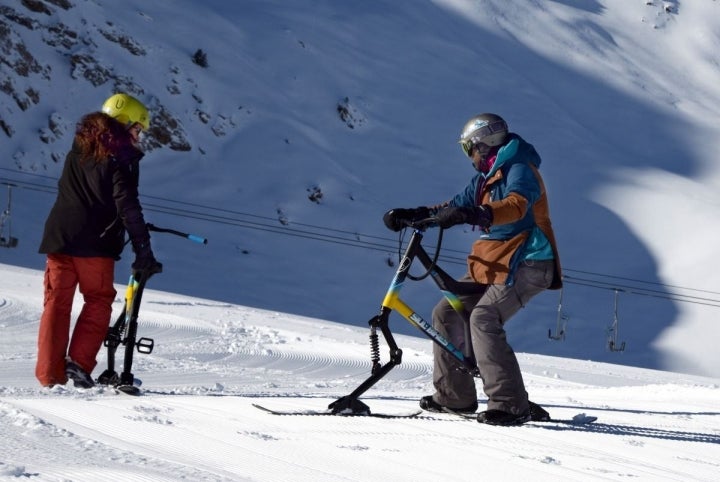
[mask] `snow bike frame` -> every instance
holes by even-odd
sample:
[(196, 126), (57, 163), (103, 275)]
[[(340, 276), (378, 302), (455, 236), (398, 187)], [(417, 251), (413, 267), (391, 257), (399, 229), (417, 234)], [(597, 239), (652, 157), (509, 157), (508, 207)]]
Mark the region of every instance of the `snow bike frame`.
[[(406, 227), (414, 230), (388, 290), (383, 300), (379, 314), (369, 320), (372, 369), (371, 375), (351, 393), (333, 402), (328, 407), (334, 415), (365, 414), (370, 413), (369, 407), (358, 399), (365, 392), (402, 362), (402, 351), (395, 341), (388, 324), (391, 312), (396, 311), (409, 322), (456, 359), (459, 369), (476, 377), (480, 377), (470, 341), (469, 322), (470, 314), (457, 295), (481, 293), (486, 287), (475, 282), (462, 282), (455, 279), (436, 265), (444, 229), (440, 229), (435, 256), (432, 260), (422, 245), (423, 233), (429, 227), (435, 224), (435, 218), (428, 218), (418, 221), (404, 223)], [(400, 298), (400, 292), (406, 279), (419, 280), (423, 279), (429, 274), (451, 306), (464, 322), (465, 348), (464, 352), (459, 349), (437, 331), (430, 323), (425, 320)], [(380, 364), (378, 333), (379, 328), (390, 350), (390, 360), (384, 364)], [(417, 258), (428, 272), (419, 278), (411, 276), (409, 272), (412, 262)]]
[[(135, 348), (141, 354), (150, 354), (154, 348), (154, 340), (146, 337), (137, 338), (137, 328), (140, 304), (146, 283), (153, 274), (142, 271), (134, 271), (131, 275), (125, 293), (125, 303), (122, 311), (114, 325), (109, 328), (103, 345), (107, 348), (107, 359), (108, 367), (100, 376), (97, 381), (99, 384), (112, 386), (123, 392), (136, 396), (140, 391), (135, 385), (135, 380), (132, 370), (133, 356)], [(194, 235), (166, 228), (160, 228), (148, 223), (147, 226), (149, 231), (169, 233), (203, 244), (207, 244), (207, 239)], [(115, 369), (115, 356), (117, 349), (121, 345), (125, 346), (123, 371), (119, 376)]]

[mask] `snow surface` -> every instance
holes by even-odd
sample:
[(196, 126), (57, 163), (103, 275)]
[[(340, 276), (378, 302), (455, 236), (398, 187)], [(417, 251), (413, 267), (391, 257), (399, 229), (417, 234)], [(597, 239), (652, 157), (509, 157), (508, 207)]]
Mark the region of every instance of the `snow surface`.
[[(143, 301), (139, 335), (155, 338), (155, 352), (135, 357), (134, 373), (144, 381), (145, 395), (136, 399), (107, 390), (39, 389), (33, 375), (37, 326), (42, 307), (42, 256), (35, 253), (61, 167), (50, 158), (67, 152), (74, 121), (111, 93), (111, 84), (95, 87), (68, 74), (67, 57), (41, 42), (42, 30), (19, 29), (17, 33), (50, 68), (52, 79), (14, 77), (15, 86), (38, 90), (41, 102), (22, 112), (0, 92), (0, 114), (16, 131), (0, 145), (0, 181), (14, 182), (12, 228), (19, 247), (0, 252), (0, 478), (46, 480), (464, 480), (717, 480), (720, 472), (720, 390), (718, 230), (720, 223), (720, 3), (716, 0), (669, 1), (631, 0), (468, 0), (341, 2), (328, 0), (123, 2), (76, 0), (74, 9), (32, 14), (17, 0), (2, 3), (45, 22), (60, 22), (83, 34), (73, 53), (99, 56), (107, 67), (142, 84), (147, 102), (163, 104), (178, 118), (193, 147), (191, 152), (153, 151), (144, 159), (141, 187), (148, 222), (208, 237), (207, 247), (157, 233), (152, 244), (166, 271), (151, 280)], [(557, 292), (542, 294), (508, 324), (510, 341), (518, 353), (531, 397), (560, 419), (584, 413), (600, 417), (594, 425), (497, 428), (434, 414), (409, 420), (333, 417), (276, 417), (250, 406), (322, 409), (361, 383), (370, 372), (367, 320), (375, 314), (395, 268), (398, 241), (379, 221), (385, 209), (439, 202), (462, 188), (473, 172), (455, 143), (464, 120), (480, 111), (496, 111), (540, 151), (567, 281), (560, 310)], [(362, 398), (375, 412), (408, 412), (431, 390), (431, 344), (403, 320), (392, 318), (404, 362)], [(455, 227), (443, 239), (443, 266), (459, 277), (474, 232)], [(430, 283), (409, 283), (402, 297), (427, 317), (439, 296)], [(100, 28), (138, 40), (147, 55), (134, 57), (98, 34)], [(624, 352), (611, 352), (606, 348), (618, 290), (618, 341), (628, 343)], [(117, 267), (116, 317), (132, 257), (127, 254)], [(45, 144), (37, 141), (52, 115), (66, 130)], [(568, 318), (565, 341), (548, 341), (560, 314)], [(353, 129), (339, 120), (336, 107), (348, 97)], [(190, 63), (190, 56), (199, 47), (208, 53), (208, 70)], [(317, 204), (307, 198), (316, 187), (324, 194)], [(209, 123), (199, 121), (198, 109), (208, 114)]]
[[(38, 388), (33, 377), (35, 340), (41, 304), (41, 275), (34, 270), (0, 265), (0, 360), (3, 364), (0, 391), (0, 476), (6, 479), (54, 481), (147, 480), (363, 481), (520, 480), (652, 480), (715, 481), (720, 470), (720, 380), (610, 364), (528, 354), (519, 354), (530, 396), (559, 419), (587, 414), (600, 418), (594, 424), (577, 426), (528, 424), (521, 427), (489, 427), (450, 415), (426, 413), (415, 419), (386, 419), (331, 416), (280, 417), (253, 408), (253, 402), (273, 408), (325, 410), (331, 401), (348, 394), (370, 374), (367, 329), (146, 289), (143, 299), (138, 335), (154, 338), (156, 346), (151, 355), (134, 355), (133, 373), (143, 381), (144, 395), (135, 398), (106, 388), (78, 389), (70, 387)], [(374, 412), (403, 413), (416, 410), (418, 397), (431, 392), (431, 342), (399, 334), (404, 362), (361, 398)], [(97, 371), (107, 367), (103, 350)], [(381, 351), (383, 363), (389, 359), (385, 345)]]

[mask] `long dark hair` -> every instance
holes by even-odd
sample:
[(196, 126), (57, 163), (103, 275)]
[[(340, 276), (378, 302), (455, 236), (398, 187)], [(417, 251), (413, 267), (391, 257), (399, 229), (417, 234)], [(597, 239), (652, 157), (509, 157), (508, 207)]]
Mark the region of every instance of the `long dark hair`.
[(75, 144), (79, 150), (81, 162), (91, 161), (99, 163), (124, 151), (133, 146), (133, 138), (121, 123), (103, 112), (94, 112), (84, 116), (77, 125), (75, 136)]

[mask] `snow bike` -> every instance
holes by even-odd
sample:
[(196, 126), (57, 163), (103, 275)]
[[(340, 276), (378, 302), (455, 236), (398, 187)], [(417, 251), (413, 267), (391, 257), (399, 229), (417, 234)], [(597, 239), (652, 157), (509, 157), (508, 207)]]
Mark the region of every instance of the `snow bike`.
[[(132, 395), (138, 395), (140, 391), (136, 384), (136, 380), (132, 372), (133, 355), (135, 348), (141, 354), (150, 354), (154, 348), (154, 340), (146, 337), (137, 338), (137, 330), (139, 310), (144, 289), (147, 281), (155, 273), (140, 271), (131, 274), (125, 293), (125, 303), (122, 311), (115, 323), (109, 328), (103, 345), (107, 348), (107, 359), (108, 367), (97, 379), (98, 384), (113, 386), (120, 391)], [(172, 229), (160, 228), (148, 223), (148, 231), (168, 233), (183, 237), (202, 244), (207, 244), (207, 239), (194, 235), (180, 232)], [(115, 369), (115, 356), (117, 349), (121, 345), (125, 346), (123, 370), (119, 375)]]
[[(479, 378), (480, 376), (470, 342), (469, 312), (457, 295), (481, 293), (486, 287), (477, 283), (457, 281), (437, 265), (444, 230), (440, 228), (436, 251), (432, 259), (422, 245), (423, 233), (429, 227), (435, 224), (435, 218), (428, 218), (418, 221), (405, 221), (405, 227), (413, 229), (412, 234), (389, 288), (384, 297), (379, 314), (369, 320), (371, 357), (372, 366), (370, 376), (351, 393), (331, 403), (328, 407), (333, 414), (370, 414), (369, 406), (357, 399), (402, 361), (402, 351), (395, 341), (388, 324), (390, 315), (393, 311), (397, 312), (456, 359), (459, 369)], [(453, 308), (464, 321), (465, 333), (465, 351), (462, 351), (441, 335), (430, 323), (425, 320), (400, 298), (400, 292), (406, 279), (417, 281), (424, 279), (429, 275)], [(389, 362), (380, 364), (378, 328), (382, 334), (389, 348)], [(419, 260), (427, 271), (419, 277), (410, 275), (409, 270), (415, 258)]]

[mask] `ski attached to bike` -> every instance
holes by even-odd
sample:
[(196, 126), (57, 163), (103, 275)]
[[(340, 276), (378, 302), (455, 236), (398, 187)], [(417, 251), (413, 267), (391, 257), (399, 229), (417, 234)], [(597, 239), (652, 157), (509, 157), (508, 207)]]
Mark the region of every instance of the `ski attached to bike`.
[[(339, 416), (362, 417), (372, 417), (388, 419), (405, 418), (424, 418), (420, 416), (425, 414), (427, 418), (432, 418), (435, 414), (444, 415), (451, 415), (467, 421), (476, 421), (478, 413), (464, 413), (446, 409), (442, 412), (429, 412), (422, 410), (417, 410), (405, 412), (390, 413), (358, 412), (336, 413), (329, 409), (325, 411), (309, 409), (280, 409), (270, 408), (253, 402), (252, 406), (263, 411), (274, 415), (285, 416)], [(537, 424), (546, 425), (558, 424), (579, 426), (590, 424), (596, 421), (597, 417), (581, 413), (569, 419), (558, 419), (530, 420), (524, 424)]]
[(388, 419), (397, 418), (414, 418), (420, 415), (424, 411), (420, 410), (399, 413), (377, 413), (373, 412), (357, 413), (350, 412), (346, 413), (335, 413), (329, 410), (324, 411), (314, 410), (287, 410), (273, 409), (254, 403), (253, 406), (263, 411), (274, 415), (287, 416), (327, 416), (331, 415), (340, 416), (367, 417), (372, 417)]

